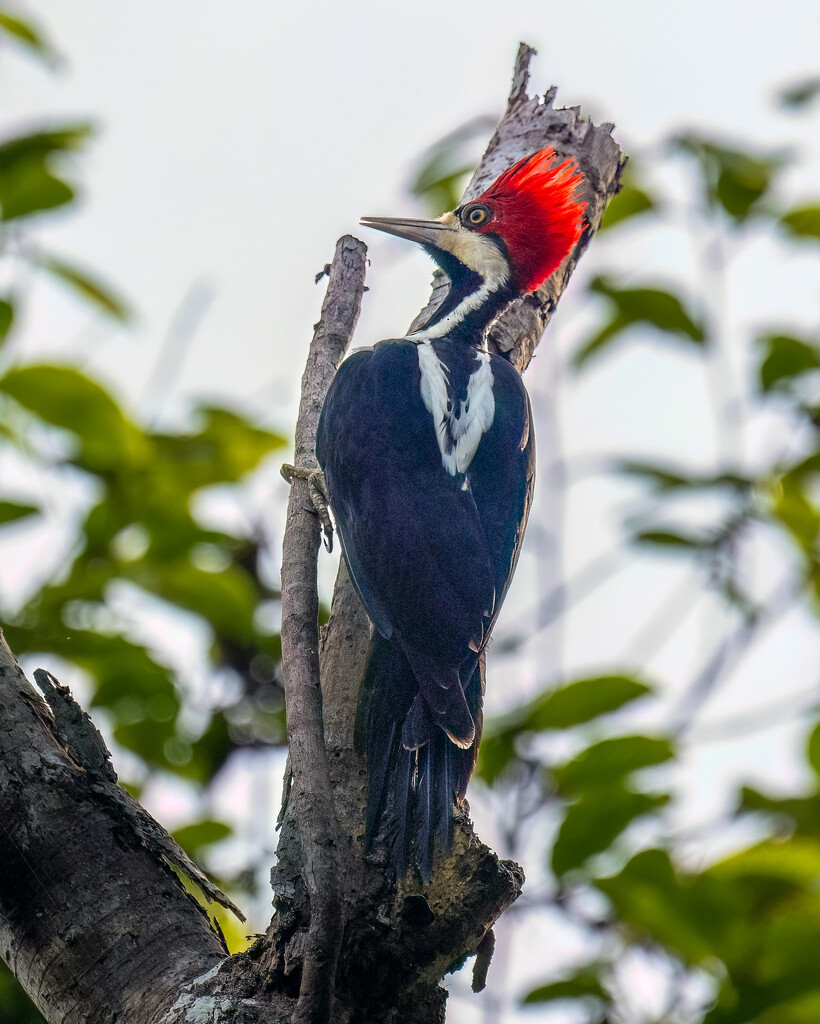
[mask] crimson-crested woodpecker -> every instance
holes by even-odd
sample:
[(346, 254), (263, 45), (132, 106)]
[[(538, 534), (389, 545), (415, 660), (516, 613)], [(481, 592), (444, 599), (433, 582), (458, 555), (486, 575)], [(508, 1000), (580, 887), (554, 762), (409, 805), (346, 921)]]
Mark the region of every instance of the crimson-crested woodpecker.
[(476, 760), (482, 725), (483, 682), (480, 662), (517, 563), (532, 498), (534, 479), (534, 433), (528, 397), (520, 376), (506, 358), (488, 352), (486, 334), (493, 320), (515, 299), (536, 289), (557, 269), (579, 238), (584, 207), (577, 195), (583, 179), (573, 159), (560, 163), (550, 148), (516, 162), (480, 196), (435, 220), (363, 218), (364, 225), (419, 243), (447, 274), (452, 284), (446, 298), (421, 330), (353, 353), (342, 364), (329, 391), (319, 422), (317, 453), (351, 579), (375, 628), (360, 713), (369, 777), (366, 842), (382, 829), (389, 837), (395, 869), (403, 876), (412, 861), (429, 880), (435, 849), (451, 846), (454, 803), (462, 801)]

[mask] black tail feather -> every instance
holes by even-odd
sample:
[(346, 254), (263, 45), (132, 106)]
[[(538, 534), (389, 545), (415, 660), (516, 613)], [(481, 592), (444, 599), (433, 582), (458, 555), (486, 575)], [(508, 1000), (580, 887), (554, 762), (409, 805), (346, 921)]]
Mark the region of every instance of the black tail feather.
[[(362, 706), (364, 741), (368, 764), (368, 803), (365, 842), (369, 850), (378, 832), (383, 832), (392, 841), (392, 863), (398, 877), (404, 877), (412, 863), (417, 866), (423, 879), (429, 882), (436, 849), (447, 850), (452, 846), (454, 802), (463, 796), (474, 766), (481, 726), (483, 694), (483, 673), (474, 665), (468, 666), (464, 676), (466, 702), (476, 724), (476, 741), (470, 749), (459, 749), (437, 725), (424, 731), (420, 715), (410, 713), (418, 693), (418, 684), (407, 660), (396, 642), (386, 640), (375, 632), (365, 679), (365, 697)], [(421, 743), (416, 749), (408, 750), (402, 742), (402, 730)]]
[(371, 846), (382, 816), (390, 802), (391, 793), (405, 788), (397, 785), (398, 777), (406, 780), (408, 792), (410, 787), (413, 761), (410, 751), (405, 751), (401, 743), (402, 726), (415, 696), (416, 684), (409, 666), (399, 647), (374, 632), (364, 683), (363, 698), (360, 715), (364, 716), (364, 744), (368, 765), (368, 798), (366, 832), (366, 846)]

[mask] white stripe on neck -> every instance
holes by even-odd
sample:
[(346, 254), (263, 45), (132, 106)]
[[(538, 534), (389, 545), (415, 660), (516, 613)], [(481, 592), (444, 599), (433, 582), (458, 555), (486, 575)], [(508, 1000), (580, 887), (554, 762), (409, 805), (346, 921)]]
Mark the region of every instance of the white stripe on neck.
[(414, 341), (428, 341), (440, 338), (446, 335), (457, 325), (462, 322), (469, 313), (481, 306), (495, 289), (485, 283), (480, 288), (466, 296), (458, 306), (437, 323), (430, 327), (421, 329), (407, 336)]
[(455, 308), (440, 321), (429, 327), (420, 329), (406, 336), (412, 341), (427, 341), (444, 337), (470, 313), (482, 306), (492, 294), (509, 282), (509, 269), (506, 261), (499, 250), (495, 250), (499, 259), (486, 262), (480, 273), (483, 278), (483, 284), (473, 292), (468, 294)]

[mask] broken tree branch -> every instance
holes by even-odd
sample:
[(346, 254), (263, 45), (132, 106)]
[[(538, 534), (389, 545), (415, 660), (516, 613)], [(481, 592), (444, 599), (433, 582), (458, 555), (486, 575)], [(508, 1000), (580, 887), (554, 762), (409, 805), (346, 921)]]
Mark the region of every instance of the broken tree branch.
[[(521, 891), (524, 876), (517, 864), (499, 860), (476, 836), (468, 819), (457, 820), (452, 856), (439, 858), (429, 887), (411, 875), (395, 891), (386, 880), (387, 851), (377, 845), (366, 859), (363, 850), (367, 763), (355, 741), (356, 713), (371, 627), (341, 563), (330, 618), (323, 631), (320, 657), (324, 731), (338, 830), (338, 864), (343, 876), (346, 926), (336, 981), (336, 999), (351, 1020), (378, 1020), (387, 1024), (427, 1024), (443, 1020), (446, 994), (438, 983), (448, 968), (480, 950), (476, 984), (482, 984), (493, 946), (487, 931)], [(575, 156), (585, 176), (588, 225), (574, 252), (541, 291), (517, 303), (495, 327), (492, 340), (497, 350), (509, 353), (519, 370), (524, 370), (579, 257), (599, 224), (606, 202), (616, 193), (625, 158), (610, 135), (611, 126), (596, 127), (575, 109), (553, 109), (554, 89), (543, 100), (527, 96), (528, 65), (534, 50), (520, 47), (507, 111), (496, 131), (465, 198), (475, 194), (518, 158), (549, 145), (561, 154)], [(272, 881), (276, 914), (266, 937), (266, 963), (270, 986), (293, 990), (299, 978), (300, 965), (312, 950), (305, 923), (312, 918), (302, 884), (299, 810), (292, 798), (284, 814)], [(437, 276), (431, 302), (413, 325), (421, 325), (447, 292), (447, 279)], [(304, 454), (312, 467), (312, 451)]]

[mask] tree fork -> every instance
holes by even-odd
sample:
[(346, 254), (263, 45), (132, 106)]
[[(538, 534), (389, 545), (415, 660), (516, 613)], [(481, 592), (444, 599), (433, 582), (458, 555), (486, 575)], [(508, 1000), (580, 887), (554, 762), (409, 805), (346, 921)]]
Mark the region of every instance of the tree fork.
[[(486, 972), (490, 940), (484, 940), (496, 919), (519, 896), (524, 875), (516, 863), (501, 861), (479, 841), (466, 817), (457, 821), (452, 855), (438, 859), (431, 884), (425, 887), (412, 874), (392, 893), (386, 884), (387, 850), (377, 848), (365, 860), (363, 845), (367, 763), (355, 744), (355, 720), (371, 629), (342, 561), (335, 588), (330, 618), (321, 637), (320, 672), (325, 745), (339, 830), (339, 863), (345, 879), (345, 933), (336, 980), (336, 1020), (354, 1022), (398, 1021), (423, 1024), (443, 1019), (445, 995), (438, 982), (449, 969), (482, 948), (476, 984)], [(520, 44), (507, 109), (464, 196), (465, 201), (477, 195), (509, 165), (529, 153), (547, 146), (575, 157), (585, 175), (586, 227), (571, 256), (541, 289), (514, 304), (494, 326), (490, 341), (497, 351), (506, 352), (521, 372), (526, 368), (574, 268), (600, 224), (606, 203), (618, 190), (625, 159), (611, 136), (612, 125), (597, 127), (580, 117), (578, 108), (553, 110), (554, 88), (541, 100), (526, 93), (533, 48)], [(269, 929), (267, 961), (271, 984), (293, 989), (298, 985), (301, 958), (311, 955), (307, 902), (299, 884), (304, 871), (304, 851), (300, 849), (300, 801), (292, 799), (285, 809), (277, 863), (271, 874), (277, 912)], [(421, 327), (447, 293), (448, 279), (437, 271), (431, 300), (412, 325)], [(313, 548), (318, 548), (318, 527), (314, 527)], [(302, 386), (311, 386), (307, 370)]]
[[(5, 644), (0, 642), (0, 946), (0, 952), (51, 1024), (114, 1024), (115, 1020), (144, 1024), (309, 1022), (430, 1024), (444, 1020), (446, 994), (438, 983), (447, 971), (478, 951), (477, 986), (489, 965), (492, 924), (519, 894), (524, 877), (516, 864), (501, 861), (477, 839), (468, 820), (457, 820), (452, 856), (439, 859), (429, 887), (411, 876), (393, 893), (385, 883), (386, 851), (377, 847), (366, 860), (363, 853), (366, 765), (354, 742), (356, 710), (371, 628), (341, 563), (329, 621), (319, 637), (316, 627), (316, 566), (320, 521), (309, 509), (308, 483), (295, 478), (290, 497), (283, 563), (283, 655), (293, 782), (286, 789), (279, 846), (272, 876), (276, 913), (266, 933), (245, 953), (229, 957), (203, 911), (184, 890), (169, 863), (192, 875), (170, 837), (144, 812), (120, 796), (102, 741), (89, 740), (88, 725), (75, 726), (81, 711), (46, 675), (40, 677), (49, 705), (30, 686)], [(519, 47), (507, 109), (464, 196), (469, 200), (518, 158), (548, 145), (578, 161), (586, 180), (587, 226), (572, 255), (540, 290), (513, 305), (492, 329), (491, 344), (524, 371), (581, 254), (597, 229), (607, 202), (617, 192), (625, 160), (607, 125), (596, 127), (575, 108), (553, 109), (554, 88), (541, 99), (526, 93), (532, 48)], [(350, 340), (363, 288), (365, 245), (347, 236), (338, 243), (328, 290), (304, 375), (296, 451), (297, 468), (313, 468), (315, 428), (327, 388)], [(446, 292), (447, 281), (438, 274), (430, 302), (415, 323), (422, 324)]]

